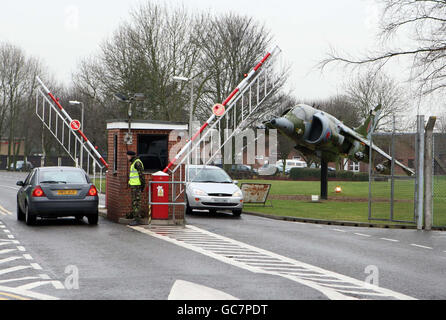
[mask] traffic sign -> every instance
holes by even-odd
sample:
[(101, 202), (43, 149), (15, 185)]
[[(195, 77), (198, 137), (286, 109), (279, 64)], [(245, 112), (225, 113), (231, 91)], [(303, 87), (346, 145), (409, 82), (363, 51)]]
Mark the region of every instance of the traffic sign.
[(72, 120), (70, 124), (71, 129), (75, 130), (76, 131), (80, 129), (81, 125), (80, 121), (78, 120)]
[(225, 111), (225, 107), (221, 104), (216, 104), (214, 105), (212, 110), (213, 110), (214, 115), (218, 116), (222, 116), (223, 115)]

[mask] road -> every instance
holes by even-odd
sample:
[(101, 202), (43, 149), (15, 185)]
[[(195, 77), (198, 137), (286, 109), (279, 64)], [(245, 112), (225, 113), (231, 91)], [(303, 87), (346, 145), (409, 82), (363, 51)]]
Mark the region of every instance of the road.
[(428, 232), (412, 230), (360, 228), (287, 222), (246, 215), (236, 218), (229, 214), (221, 213), (213, 214), (198, 212), (188, 216), (186, 228), (172, 227), (132, 228), (100, 218), (98, 226), (89, 226), (86, 220), (81, 222), (68, 218), (53, 220), (39, 220), (37, 225), (30, 227), (16, 220), (16, 180), (24, 180), (25, 174), (0, 172), (0, 299), (144, 299), (155, 300), (204, 298), (233, 298), (247, 300), (368, 299), (446, 299), (446, 233), (436, 231)]

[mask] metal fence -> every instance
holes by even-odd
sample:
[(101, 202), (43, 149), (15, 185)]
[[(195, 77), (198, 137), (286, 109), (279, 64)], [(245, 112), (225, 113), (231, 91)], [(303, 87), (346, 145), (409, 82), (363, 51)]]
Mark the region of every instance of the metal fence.
[[(420, 189), (420, 172), (417, 170), (420, 159), (424, 154), (418, 151), (424, 147), (420, 144), (423, 138), (420, 134), (423, 130), (419, 130), (416, 132), (403, 133), (394, 131), (389, 133), (373, 133), (371, 136), (371, 142), (392, 156), (392, 161), (386, 161), (385, 158), (373, 153), (369, 160), (369, 220), (387, 221), (391, 222), (409, 224), (414, 224), (418, 222), (418, 212), (420, 211), (419, 200), (420, 198), (422, 203), (422, 189), (419, 197)], [(413, 169), (416, 173), (412, 176), (408, 176), (400, 167), (396, 165), (394, 159)], [(379, 174), (375, 169), (378, 164), (384, 164), (389, 170), (388, 174)], [(419, 119), (421, 125), (423, 120)]]
[(432, 198), (433, 218), (433, 226), (438, 227), (446, 227), (446, 133), (434, 133), (433, 138), (433, 159), (432, 163), (433, 167), (432, 192), (433, 200)]

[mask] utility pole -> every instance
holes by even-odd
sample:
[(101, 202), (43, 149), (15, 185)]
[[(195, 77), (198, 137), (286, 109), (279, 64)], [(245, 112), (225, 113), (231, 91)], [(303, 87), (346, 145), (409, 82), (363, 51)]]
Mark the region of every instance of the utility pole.
[(424, 153), (425, 149), (424, 142), (424, 115), (417, 115), (417, 138), (418, 152), (417, 175), (417, 197), (416, 201), (417, 207), (417, 229), (422, 231), (423, 223), (423, 217), (424, 183)]
[(425, 128), (425, 142), (424, 165), (424, 222), (425, 230), (431, 230), (432, 226), (432, 189), (433, 167), (432, 163), (433, 153), (433, 129), (436, 121), (436, 117), (432, 116), (429, 119)]

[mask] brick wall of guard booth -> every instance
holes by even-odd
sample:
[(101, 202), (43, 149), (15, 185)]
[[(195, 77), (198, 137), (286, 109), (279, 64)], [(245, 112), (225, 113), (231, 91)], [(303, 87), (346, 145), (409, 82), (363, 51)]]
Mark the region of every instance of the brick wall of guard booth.
[[(109, 169), (106, 175), (106, 196), (107, 218), (118, 223), (120, 218), (125, 218), (127, 213), (131, 212), (131, 194), (128, 180), (130, 164), (126, 156), (127, 151), (133, 151), (137, 154), (138, 139), (138, 135), (169, 135), (172, 129), (132, 129), (133, 140), (131, 145), (127, 145), (124, 141), (124, 137), (129, 129), (108, 129), (108, 159)], [(169, 216), (167, 221), (182, 225), (184, 222), (184, 206), (169, 206)], [(148, 183), (151, 179), (152, 172), (145, 173), (146, 187), (142, 195), (142, 210), (145, 215), (148, 211), (148, 191), (149, 193)], [(177, 142), (175, 141), (168, 141), (168, 153)], [(175, 201), (180, 202), (184, 202), (184, 194)], [(114, 155), (115, 141), (117, 141), (117, 152), (116, 156)], [(170, 187), (169, 189), (169, 203), (171, 200)], [(132, 123), (132, 128), (138, 125)], [(117, 160), (115, 166), (115, 159)]]

